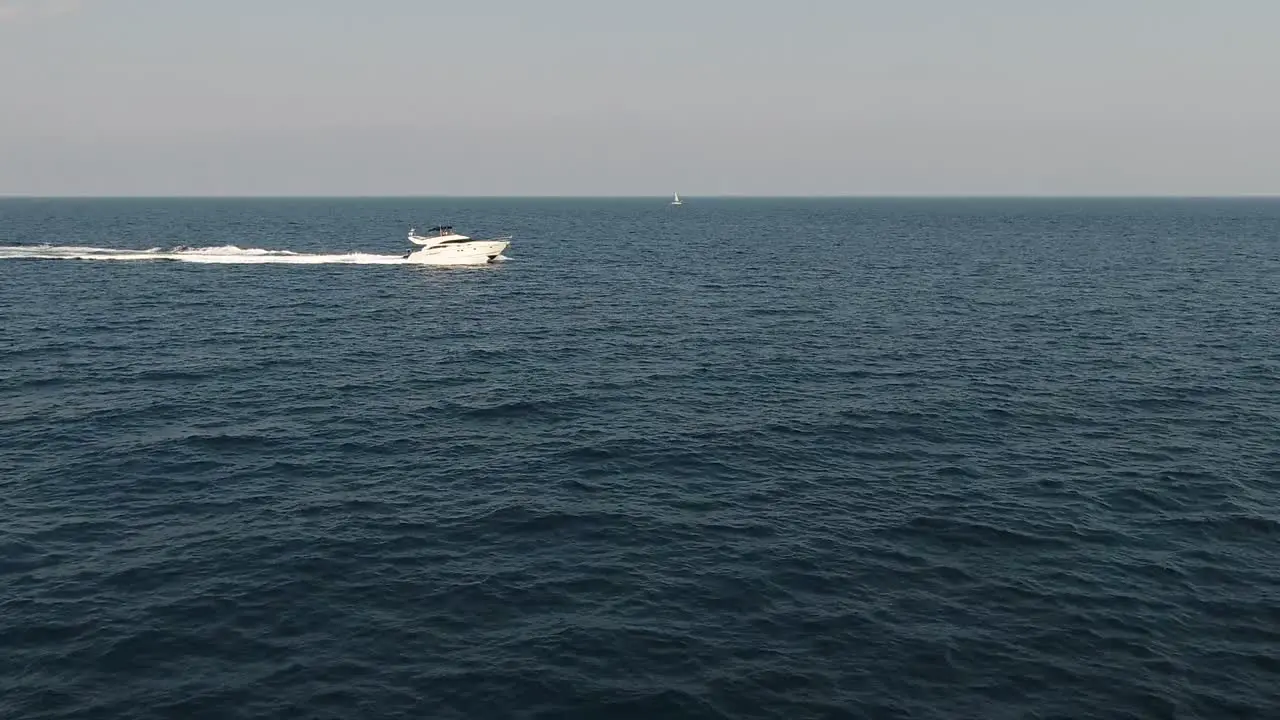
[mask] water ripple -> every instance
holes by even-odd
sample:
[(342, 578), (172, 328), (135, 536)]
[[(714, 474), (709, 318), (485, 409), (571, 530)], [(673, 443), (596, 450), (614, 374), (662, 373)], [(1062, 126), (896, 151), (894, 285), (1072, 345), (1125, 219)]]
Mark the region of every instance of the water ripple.
[(4, 201), (3, 245), (33, 246), (71, 236), (105, 248), (173, 247), (192, 232), (217, 244), (280, 248), (311, 255), (395, 252), (401, 225), (428, 215), (516, 234), (508, 263), (476, 273), (377, 266), (0, 262), (0, 468), (0, 664), (0, 716), (16, 717), (1026, 718), (1280, 717), (1280, 472), (1280, 325), (1274, 322), (1280, 204), (1261, 201), (698, 201), (672, 212), (637, 201), (173, 201)]

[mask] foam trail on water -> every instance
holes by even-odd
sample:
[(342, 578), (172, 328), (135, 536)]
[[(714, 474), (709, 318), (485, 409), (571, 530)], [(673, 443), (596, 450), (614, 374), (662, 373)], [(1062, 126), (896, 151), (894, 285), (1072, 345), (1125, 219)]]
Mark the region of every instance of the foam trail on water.
[(308, 254), (282, 250), (270, 250), (255, 248), (241, 248), (232, 245), (213, 247), (134, 250), (71, 246), (0, 246), (0, 259), (94, 260), (111, 261), (169, 260), (173, 261), (214, 264), (410, 264), (401, 256), (366, 253), (326, 254)]

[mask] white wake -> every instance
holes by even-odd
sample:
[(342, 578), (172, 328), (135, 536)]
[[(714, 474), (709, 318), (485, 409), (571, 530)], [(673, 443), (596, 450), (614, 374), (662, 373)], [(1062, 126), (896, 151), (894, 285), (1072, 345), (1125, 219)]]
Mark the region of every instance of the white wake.
[(0, 259), (94, 260), (105, 261), (146, 261), (165, 260), (198, 263), (246, 264), (411, 264), (403, 256), (353, 252), (344, 254), (310, 254), (281, 250), (270, 250), (254, 248), (241, 248), (233, 245), (195, 248), (183, 247), (164, 249), (132, 250), (88, 247), (43, 245), (45, 246), (0, 246)]

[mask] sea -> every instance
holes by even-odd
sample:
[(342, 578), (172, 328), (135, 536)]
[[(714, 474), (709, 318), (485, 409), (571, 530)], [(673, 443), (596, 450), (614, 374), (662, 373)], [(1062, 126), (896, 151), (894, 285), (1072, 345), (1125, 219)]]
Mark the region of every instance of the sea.
[[(7, 199), (0, 202), (0, 718), (18, 720), (78, 718), (807, 719), (1019, 720), (1280, 718), (1280, 199), (743, 198), (619, 199)], [(472, 236), (513, 235), (504, 257), (484, 267), (407, 266), (407, 230), (444, 223)]]

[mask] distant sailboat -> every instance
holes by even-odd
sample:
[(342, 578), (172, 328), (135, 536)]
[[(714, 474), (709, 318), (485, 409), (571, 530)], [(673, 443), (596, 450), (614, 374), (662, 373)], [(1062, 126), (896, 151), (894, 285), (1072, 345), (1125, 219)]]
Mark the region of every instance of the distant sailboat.
[(674, 205), (682, 205), (678, 192), (674, 194), (674, 198), (671, 204)]

